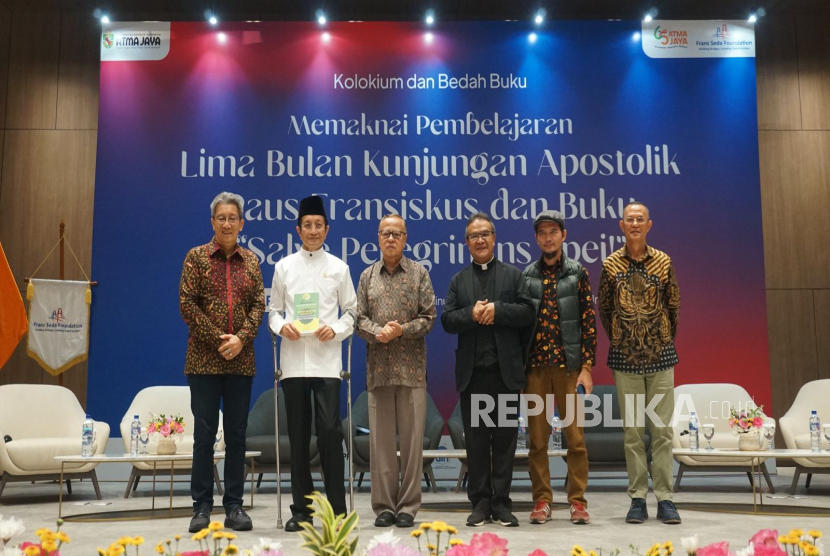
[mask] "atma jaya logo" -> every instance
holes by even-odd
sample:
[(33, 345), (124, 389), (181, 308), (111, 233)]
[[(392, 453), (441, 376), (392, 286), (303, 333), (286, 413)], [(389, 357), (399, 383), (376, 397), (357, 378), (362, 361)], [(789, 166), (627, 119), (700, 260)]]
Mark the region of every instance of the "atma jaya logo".
[(718, 39), (728, 39), (729, 37), (728, 32), (728, 28), (726, 24), (722, 24), (721, 26), (717, 28), (714, 34), (714, 37)]
[(114, 44), (114, 33), (112, 32), (107, 32), (103, 34), (103, 38), (102, 39), (104, 47), (109, 49), (110, 47), (111, 49)]
[(56, 323), (60, 323), (64, 321), (65, 319), (62, 308), (58, 307), (55, 311), (54, 309), (52, 314), (49, 318), (49, 320), (54, 322)]

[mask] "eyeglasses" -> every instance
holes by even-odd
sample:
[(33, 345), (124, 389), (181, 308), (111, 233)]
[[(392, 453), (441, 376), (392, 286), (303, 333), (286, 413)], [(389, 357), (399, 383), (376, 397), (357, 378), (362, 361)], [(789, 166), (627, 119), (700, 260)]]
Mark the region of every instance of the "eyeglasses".
[(234, 225), (239, 222), (240, 218), (236, 216), (224, 217), (226, 216), (219, 216), (213, 218), (222, 225), (226, 223), (231, 223), (229, 224)]
[(321, 231), (325, 229), (325, 224), (321, 223), (308, 223), (308, 222), (302, 225), (302, 229), (307, 232), (312, 230)]
[(648, 219), (642, 216), (634, 218), (629, 216), (624, 219), (625, 223), (629, 224), (633, 224), (635, 222), (639, 224), (644, 224)]
[(485, 231), (483, 232), (470, 234), (466, 236), (467, 241), (475, 242), (479, 239), (487, 239), (494, 235), (492, 231)]
[(407, 235), (406, 232), (396, 231), (385, 230), (377, 232), (381, 238), (385, 240), (391, 238), (398, 240), (402, 238), (403, 236)]

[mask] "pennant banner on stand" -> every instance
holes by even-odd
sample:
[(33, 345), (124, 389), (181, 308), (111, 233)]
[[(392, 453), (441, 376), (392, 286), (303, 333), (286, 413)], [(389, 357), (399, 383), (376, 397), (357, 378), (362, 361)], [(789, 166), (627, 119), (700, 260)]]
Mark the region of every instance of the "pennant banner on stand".
[(27, 352), (34, 359), (50, 374), (57, 376), (79, 362), (87, 359), (89, 335), (89, 309), (91, 301), (89, 282), (76, 281), (31, 279), (27, 292), (29, 303), (29, 323)]

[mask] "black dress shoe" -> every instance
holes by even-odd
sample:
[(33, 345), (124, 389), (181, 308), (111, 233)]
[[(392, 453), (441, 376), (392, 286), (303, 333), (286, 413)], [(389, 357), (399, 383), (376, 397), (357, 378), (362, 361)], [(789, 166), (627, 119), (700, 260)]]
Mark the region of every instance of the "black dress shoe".
[(657, 519), (666, 524), (681, 524), (681, 519), (675, 506), (671, 500), (658, 501)]
[(288, 532), (297, 532), (303, 530), (300, 524), (304, 522), (309, 523), (314, 523), (310, 517), (303, 515), (297, 515), (289, 519), (284, 526), (284, 530)]
[(396, 523), (397, 527), (402, 528), (409, 528), (414, 526), (414, 516), (403, 512), (396, 515)]
[(248, 531), (252, 530), (252, 520), (241, 507), (234, 507), (227, 512), (224, 524), (225, 527), (230, 528), (235, 531)]
[(639, 524), (644, 522), (648, 517), (646, 502), (644, 498), (633, 498), (631, 501), (631, 505), (626, 518), (627, 523)]
[(189, 533), (197, 533), (204, 529), (208, 528), (210, 521), (210, 511), (206, 509), (200, 509), (195, 512), (194, 516), (191, 520), (189, 527)]
[(376, 518), (374, 523), (375, 527), (390, 527), (396, 524), (396, 520), (395, 516), (392, 512), (388, 511), (382, 511)]

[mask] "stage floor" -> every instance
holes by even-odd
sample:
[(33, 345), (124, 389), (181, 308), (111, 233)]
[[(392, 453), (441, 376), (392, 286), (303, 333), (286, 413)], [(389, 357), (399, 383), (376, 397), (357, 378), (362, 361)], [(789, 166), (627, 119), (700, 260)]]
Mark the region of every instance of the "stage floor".
[[(467, 542), (474, 533), (488, 531), (508, 539), (510, 555), (525, 555), (540, 547), (551, 555), (565, 553), (576, 543), (586, 549), (602, 549), (605, 554), (619, 547), (628, 555), (630, 544), (637, 546), (641, 555), (655, 542), (673, 541), (677, 554), (682, 554), (680, 538), (698, 533), (701, 545), (728, 540), (733, 551), (744, 547), (749, 538), (761, 528), (773, 528), (784, 534), (793, 528), (818, 529), (830, 536), (830, 518), (819, 517), (755, 515), (741, 516), (685, 510), (681, 510), (683, 524), (675, 526), (664, 525), (656, 520), (656, 499), (648, 498), (650, 519), (642, 525), (630, 525), (623, 522), (630, 501), (625, 493), (626, 481), (621, 474), (591, 474), (587, 495), (592, 524), (584, 526), (571, 525), (565, 504), (557, 506), (552, 521), (544, 525), (529, 525), (526, 511), (516, 512), (521, 524), (519, 528), (505, 528), (492, 524), (477, 528), (464, 527), (467, 514), (466, 493), (454, 494), (455, 481), (439, 481), (439, 493), (435, 494), (424, 488), (423, 501), (432, 510), (419, 512), (416, 522), (440, 519), (458, 528), (460, 538)], [(97, 547), (105, 547), (123, 535), (142, 536), (147, 540), (140, 553), (151, 554), (157, 543), (178, 534), (183, 536), (180, 551), (195, 550), (197, 546), (187, 532), (189, 516), (169, 519), (88, 523), (69, 522), (62, 528), (71, 538), (71, 543), (60, 551), (63, 556), (94, 554)], [(27, 531), (13, 539), (16, 543), (33, 539), (33, 532), (40, 527), (54, 527), (58, 506), (57, 484), (53, 483), (12, 483), (7, 486), (0, 501), (0, 515), (22, 519)], [(746, 474), (715, 475), (688, 474), (683, 476), (682, 489), (674, 496), (677, 505), (697, 503), (752, 503), (752, 492)], [(68, 515), (150, 508), (150, 485), (143, 481), (134, 496), (127, 500), (123, 498), (125, 482), (101, 482), (105, 506), (96, 500), (91, 482), (73, 483), (73, 495), (64, 498), (64, 513)], [(298, 535), (276, 529), (276, 483), (265, 480), (256, 492), (255, 506), (249, 513), (255, 525), (252, 532), (238, 534), (237, 547), (250, 548), (263, 536), (282, 541), (286, 555), (301, 554)], [(830, 475), (814, 475), (808, 492), (802, 479), (797, 498), (786, 498), (792, 478), (784, 469), (772, 477), (778, 494), (773, 500), (765, 494), (764, 505), (830, 507)], [(366, 482), (354, 497), (361, 525), (361, 548), (374, 536), (387, 530), (374, 528), (369, 489)], [(189, 485), (184, 477), (175, 484), (174, 506), (187, 506), (189, 502)], [(526, 505), (530, 500), (529, 480), (515, 480), (513, 501)], [(290, 488), (284, 481), (283, 502), (283, 520), (289, 519)], [(554, 502), (566, 502), (561, 479), (555, 479)], [(395, 529), (402, 542), (417, 548), (407, 529)], [(216, 504), (221, 506), (221, 497), (216, 496)], [(222, 520), (222, 514), (215, 514), (215, 519)]]

